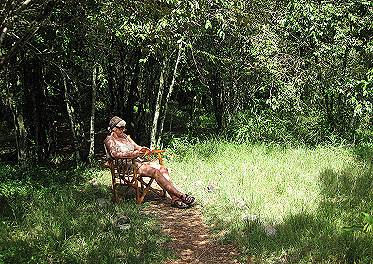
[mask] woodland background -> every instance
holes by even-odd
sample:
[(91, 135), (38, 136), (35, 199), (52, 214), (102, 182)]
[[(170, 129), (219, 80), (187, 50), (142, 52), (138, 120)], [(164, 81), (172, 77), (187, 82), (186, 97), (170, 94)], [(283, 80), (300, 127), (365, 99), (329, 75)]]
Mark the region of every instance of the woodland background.
[(176, 137), (203, 138), (213, 135), (237, 142), (272, 142), (288, 144), (304, 144), (312, 146), (319, 144), (372, 144), (373, 62), (373, 2), (364, 0), (342, 1), (265, 0), (257, 1), (200, 0), (118, 1), (84, 0), (78, 1), (28, 0), (22, 1), (2, 0), (0, 11), (0, 28), (1, 160), (24, 164), (69, 159), (77, 163), (88, 160), (101, 151), (108, 121), (112, 115), (119, 115), (127, 121), (129, 132), (138, 143), (155, 147), (165, 146)]
[(173, 256), (166, 244), (169, 240), (155, 216), (145, 216), (143, 210), (148, 204), (135, 205), (132, 198), (118, 204), (112, 203), (110, 170), (102, 168), (103, 144), (110, 118), (115, 114), (127, 121), (128, 132), (138, 144), (166, 149), (165, 160), (174, 181), (181, 190), (196, 197), (198, 209), (216, 241), (234, 245), (240, 253), (238, 260), (244, 263), (371, 263), (373, 258), (373, 19), (373, 1), (363, 0), (306, 1), (302, 0), (79, 0), (0, 0), (0, 263), (162, 263)]

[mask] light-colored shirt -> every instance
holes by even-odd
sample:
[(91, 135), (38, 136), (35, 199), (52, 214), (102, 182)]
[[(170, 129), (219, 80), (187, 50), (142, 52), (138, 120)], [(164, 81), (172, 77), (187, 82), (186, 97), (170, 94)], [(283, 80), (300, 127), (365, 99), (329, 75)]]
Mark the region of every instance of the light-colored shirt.
[(116, 150), (119, 152), (129, 152), (134, 151), (134, 146), (132, 144), (128, 143), (124, 143), (116, 142)]

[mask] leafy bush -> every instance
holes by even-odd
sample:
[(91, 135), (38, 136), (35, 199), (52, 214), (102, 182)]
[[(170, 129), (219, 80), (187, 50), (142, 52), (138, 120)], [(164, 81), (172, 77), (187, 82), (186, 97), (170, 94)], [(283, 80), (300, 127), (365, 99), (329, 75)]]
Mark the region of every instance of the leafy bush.
[(325, 119), (321, 114), (314, 113), (310, 113), (307, 115), (301, 115), (285, 114), (281, 115), (267, 111), (260, 113), (254, 113), (250, 111), (236, 113), (238, 114), (233, 118), (226, 131), (226, 137), (231, 138), (235, 141), (240, 143), (245, 142), (273, 142), (298, 145), (301, 144), (315, 145), (327, 142), (330, 143), (335, 143), (336, 140), (332, 133), (328, 132), (328, 130)]

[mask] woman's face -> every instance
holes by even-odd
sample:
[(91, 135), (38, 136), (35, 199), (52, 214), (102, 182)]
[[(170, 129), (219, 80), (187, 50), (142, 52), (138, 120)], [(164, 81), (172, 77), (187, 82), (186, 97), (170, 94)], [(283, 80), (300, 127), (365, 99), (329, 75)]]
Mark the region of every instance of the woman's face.
[(116, 127), (112, 130), (119, 136), (123, 136), (125, 131), (125, 127)]

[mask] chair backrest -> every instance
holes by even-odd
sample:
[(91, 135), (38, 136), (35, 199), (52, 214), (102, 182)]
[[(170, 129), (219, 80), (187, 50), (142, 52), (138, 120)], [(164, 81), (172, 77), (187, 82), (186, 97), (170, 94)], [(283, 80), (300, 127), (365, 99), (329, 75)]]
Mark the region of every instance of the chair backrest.
[(113, 158), (110, 154), (110, 153), (107, 148), (105, 144), (104, 143), (104, 147), (106, 155), (106, 159), (109, 160), (113, 160)]

